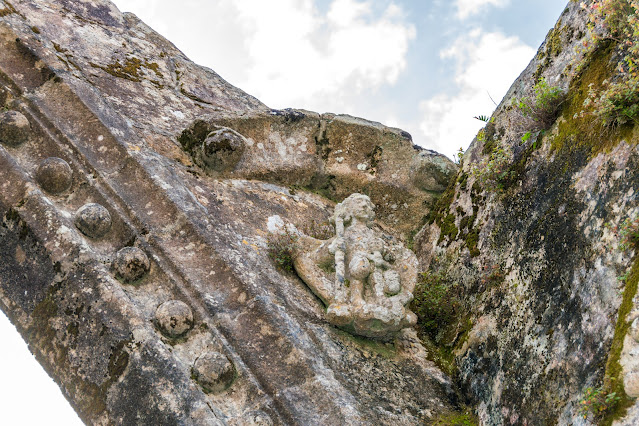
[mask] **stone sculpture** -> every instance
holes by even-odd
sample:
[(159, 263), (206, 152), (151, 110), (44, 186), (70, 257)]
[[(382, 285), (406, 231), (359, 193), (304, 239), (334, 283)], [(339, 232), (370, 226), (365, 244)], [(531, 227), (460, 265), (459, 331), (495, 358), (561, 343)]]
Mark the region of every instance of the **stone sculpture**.
[(374, 230), (372, 226), (375, 215), (374, 206), (368, 196), (355, 193), (336, 206), (331, 222), (335, 225), (336, 234), (334, 238), (323, 241), (301, 234), (296, 247), (294, 266), (298, 274), (310, 288), (327, 306), (327, 318), (329, 322), (354, 334), (385, 340), (393, 337), (397, 332), (416, 323), (417, 318), (406, 306), (413, 298), (412, 292), (416, 284), (418, 263), (415, 254), (400, 244), (394, 243), (391, 237)]
[[(0, 1), (0, 293), (0, 309), (6, 312), (86, 424), (281, 425), (286, 424), (419, 425), (456, 410), (452, 382), (430, 362), (415, 333), (403, 332), (394, 346), (366, 344), (315, 320), (325, 318), (307, 288), (269, 265), (262, 247), (264, 223), (272, 216), (328, 218), (335, 204), (304, 189), (293, 195), (287, 188), (306, 188), (340, 199), (366, 188), (378, 208), (376, 220), (399, 234), (415, 229), (440, 190), (427, 179), (415, 179), (426, 163), (443, 164), (433, 176), (452, 180), (458, 168), (443, 156), (415, 148), (407, 132), (348, 116), (293, 110), (273, 110), (205, 68), (195, 65), (170, 43), (130, 14), (122, 14), (108, 0)], [(343, 327), (358, 328), (366, 308), (393, 311), (367, 292), (373, 276), (361, 282), (360, 303), (350, 308), (350, 288), (342, 289), (352, 319)], [(395, 264), (371, 268), (402, 294), (409, 281), (398, 268), (403, 252), (397, 251)], [(366, 221), (345, 221), (342, 271), (350, 261), (350, 233)], [(386, 315), (400, 326), (406, 314)], [(342, 275), (341, 286), (353, 277)], [(391, 326), (380, 322), (389, 336)]]

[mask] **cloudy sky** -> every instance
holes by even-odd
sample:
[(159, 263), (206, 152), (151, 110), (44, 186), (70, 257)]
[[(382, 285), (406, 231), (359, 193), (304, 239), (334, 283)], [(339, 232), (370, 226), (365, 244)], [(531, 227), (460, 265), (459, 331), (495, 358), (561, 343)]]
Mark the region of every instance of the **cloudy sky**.
[(491, 98), (499, 102), (511, 84), (528, 63), (565, 6), (566, 0), (219, 0), (183, 0), (178, 8), (172, 0), (115, 0), (120, 8), (134, 13), (174, 43), (194, 61), (212, 68), (231, 83), (255, 96), (272, 108), (301, 108), (321, 112), (347, 113), (402, 128), (412, 134), (416, 143), (451, 156), (460, 147), (466, 148), (481, 125), (473, 116), (490, 114), (494, 108)]
[[(116, 0), (119, 9), (132, 12), (171, 41), (194, 61), (213, 69), (228, 81), (255, 96), (272, 108), (296, 107), (321, 112), (347, 113), (402, 128), (412, 134), (415, 143), (451, 156), (460, 147), (466, 148), (481, 125), (473, 116), (490, 115), (494, 108), (491, 98), (498, 103), (514, 80), (528, 63), (566, 5), (565, 0), (182, 0), (178, 6), (174, 0)], [(0, 361), (0, 404), (2, 425), (82, 425), (55, 385), (28, 353), (26, 346), (5, 317), (0, 312), (0, 333), (3, 349)]]

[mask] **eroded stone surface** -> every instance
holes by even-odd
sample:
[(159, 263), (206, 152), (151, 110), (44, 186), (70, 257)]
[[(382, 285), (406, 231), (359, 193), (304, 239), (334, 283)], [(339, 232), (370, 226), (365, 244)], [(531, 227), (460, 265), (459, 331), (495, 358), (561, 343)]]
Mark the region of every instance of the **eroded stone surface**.
[(142, 278), (150, 270), (150, 262), (147, 255), (140, 249), (136, 247), (126, 247), (117, 252), (113, 265), (117, 277), (128, 283), (132, 283)]
[(226, 128), (222, 128), (212, 132), (207, 136), (202, 145), (201, 152), (202, 162), (210, 169), (217, 172), (232, 171), (240, 160), (245, 149), (246, 142), (244, 137), (231, 129)]
[(377, 206), (378, 220), (407, 235), (421, 225), (422, 217), (427, 213), (437, 194), (443, 191), (458, 168), (446, 156), (414, 146), (408, 133), (373, 122), (345, 115), (319, 114), (309, 111), (288, 109), (256, 112), (247, 115), (195, 121), (177, 137), (183, 148), (207, 174), (211, 169), (203, 161), (201, 148), (210, 134), (219, 130), (221, 125), (244, 137), (244, 154), (235, 166), (217, 174), (234, 178), (257, 179), (317, 192), (335, 201), (341, 201), (354, 192), (366, 192)]
[[(29, 341), (33, 350), (87, 424), (191, 424), (245, 424), (268, 416), (274, 424), (423, 424), (442, 412), (455, 411), (457, 398), (451, 381), (429, 361), (417, 338), (405, 329), (385, 343), (355, 337), (327, 323), (323, 305), (296, 276), (279, 272), (269, 260), (266, 245), (267, 219), (275, 214), (296, 225), (329, 218), (335, 203), (316, 192), (338, 201), (357, 190), (369, 190), (384, 222), (401, 228), (400, 234), (414, 229), (435, 195), (418, 188), (411, 177), (421, 162), (444, 158), (432, 152), (424, 157), (403, 132), (357, 118), (292, 110), (274, 111), (211, 72), (192, 63), (176, 48), (130, 14), (122, 14), (107, 0), (45, 0), (34, 2), (14, 0), (9, 13), (0, 15), (0, 102), (10, 107), (17, 105), (31, 124), (30, 142), (17, 149), (0, 150), (0, 252), (0, 305)], [(200, 147), (215, 126), (226, 127), (245, 137), (245, 153), (232, 170), (211, 174), (177, 138), (199, 120), (207, 126), (194, 145)], [(238, 371), (230, 392), (206, 393), (192, 377), (197, 356), (210, 351), (224, 353)], [(36, 189), (35, 171), (42, 159), (52, 156), (73, 160), (74, 193), (52, 199)], [(155, 322), (157, 307), (168, 300), (186, 300), (199, 324), (179, 338), (165, 337)], [(129, 286), (109, 264), (119, 250), (135, 243), (154, 264), (145, 278)], [(89, 202), (103, 206), (111, 214), (111, 230), (101, 238), (88, 240), (74, 224), (73, 213)]]
[(230, 387), (235, 377), (235, 369), (233, 365), (225, 355), (219, 352), (211, 351), (199, 357), (196, 361), (193, 367), (193, 372), (196, 380), (202, 386), (206, 392), (214, 393), (218, 393), (223, 391)]
[[(440, 344), (453, 346), (462, 387), (477, 405), (476, 411), (482, 424), (589, 424), (580, 414), (580, 401), (588, 387), (607, 389), (610, 375), (618, 375), (618, 369), (609, 367), (618, 359), (621, 343), (632, 338), (619, 333), (625, 329), (627, 302), (637, 286), (619, 280), (635, 263), (633, 250), (622, 250), (615, 227), (639, 214), (639, 148), (636, 128), (622, 134), (607, 130), (592, 131), (598, 119), (594, 114), (578, 118), (584, 106), (579, 95), (602, 83), (603, 79), (616, 80), (615, 61), (603, 52), (583, 59), (583, 43), (590, 43), (586, 11), (576, 2), (570, 2), (537, 54), (510, 89), (489, 122), (464, 154), (460, 173), (423, 230), (415, 237), (415, 248), (422, 266), (443, 285), (455, 285), (468, 310), (458, 321), (435, 336)], [(541, 80), (567, 93), (567, 101), (561, 104), (557, 121), (540, 132), (514, 105), (524, 97), (534, 96), (534, 85)], [(530, 138), (522, 140), (527, 131)]]
[(635, 309), (629, 315), (627, 320), (630, 324), (630, 328), (624, 340), (623, 348), (619, 362), (623, 370), (623, 381), (625, 393), (631, 398), (635, 398), (639, 397), (639, 310)]
[(155, 321), (162, 333), (169, 337), (174, 338), (182, 336), (193, 327), (193, 322), (194, 320), (191, 308), (184, 302), (177, 300), (171, 300), (166, 302), (165, 302), (158, 307), (155, 314)]
[(36, 171), (36, 179), (40, 186), (46, 191), (52, 194), (59, 194), (67, 190), (71, 187), (73, 174), (70, 166), (65, 160), (55, 157), (49, 157), (41, 162)]
[(271, 426), (274, 424), (270, 417), (265, 412), (259, 411), (254, 411), (249, 413), (245, 418), (245, 423), (246, 421), (247, 426)]
[(375, 215), (374, 206), (367, 195), (353, 194), (336, 206), (332, 221), (335, 225), (336, 237), (326, 241), (321, 241), (305, 235), (299, 237), (294, 263), (297, 273), (311, 289), (327, 306), (326, 316), (329, 322), (356, 334), (373, 338), (389, 339), (402, 329), (416, 324), (416, 317), (406, 306), (412, 299), (417, 276), (417, 260), (414, 254), (400, 245), (384, 239), (384, 235), (371, 229)]
[(17, 111), (6, 111), (1, 113), (0, 114), (0, 143), (13, 147), (17, 147), (28, 140), (29, 136), (30, 125), (28, 119), (21, 113)]
[(74, 223), (77, 228), (85, 235), (91, 238), (97, 239), (102, 237), (108, 233), (111, 227), (111, 216), (108, 210), (102, 205), (94, 203), (83, 205), (76, 213)]

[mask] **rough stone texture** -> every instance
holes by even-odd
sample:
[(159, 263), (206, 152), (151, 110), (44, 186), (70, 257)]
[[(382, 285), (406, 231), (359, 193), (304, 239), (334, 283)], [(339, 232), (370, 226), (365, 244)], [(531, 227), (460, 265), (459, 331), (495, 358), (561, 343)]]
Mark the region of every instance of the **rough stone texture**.
[[(233, 129), (245, 142), (245, 150), (237, 165), (221, 175), (236, 178), (265, 180), (286, 186), (293, 191), (300, 189), (312, 191), (337, 202), (356, 192), (368, 195), (376, 206), (378, 219), (406, 236), (423, 225), (424, 218), (437, 194), (444, 190), (457, 168), (449, 159), (433, 151), (422, 149), (412, 144), (411, 136), (406, 132), (347, 115), (319, 114), (308, 111), (287, 109), (282, 111), (261, 111), (233, 118), (212, 118), (207, 121), (197, 120), (177, 138), (196, 164), (203, 167), (201, 148), (209, 135), (221, 126)], [(201, 174), (211, 170), (205, 164)], [(200, 172), (201, 167), (195, 167), (194, 172)], [(183, 160), (188, 167), (192, 162)]]
[(242, 157), (245, 150), (247, 141), (242, 136), (230, 129), (222, 128), (210, 133), (203, 142), (200, 155), (205, 167), (217, 172), (223, 172), (233, 170)]
[(91, 238), (97, 239), (106, 235), (111, 228), (111, 224), (112, 222), (110, 213), (104, 206), (94, 203), (90, 203), (81, 207), (76, 213), (74, 223), (77, 228), (85, 235)]
[(41, 162), (36, 171), (35, 178), (38, 183), (45, 191), (55, 195), (55, 194), (59, 194), (67, 190), (71, 187), (73, 174), (70, 166), (65, 160), (55, 157), (50, 157)]
[(294, 267), (300, 277), (323, 302), (327, 307), (326, 316), (330, 323), (358, 335), (386, 340), (390, 340), (401, 330), (415, 325), (417, 318), (406, 306), (413, 298), (412, 292), (417, 280), (417, 260), (414, 253), (399, 244), (392, 244), (392, 237), (371, 229), (375, 215), (374, 207), (369, 197), (361, 194), (353, 194), (336, 206), (331, 222), (335, 225), (336, 236), (324, 241), (302, 234), (298, 235), (294, 256)]
[[(408, 136), (400, 131), (350, 117), (291, 111), (274, 111), (225, 81), (212, 71), (192, 63), (175, 47), (130, 14), (123, 14), (105, 0), (2, 1), (0, 5), (0, 105), (25, 116), (31, 126), (28, 140), (16, 147), (0, 146), (0, 305), (28, 342), (31, 349), (87, 424), (294, 424), (423, 424), (457, 409), (457, 394), (449, 378), (434, 366), (412, 330), (403, 330), (392, 342), (382, 343), (355, 337), (328, 324), (322, 304), (296, 275), (279, 272), (266, 253), (268, 218), (277, 215), (296, 226), (328, 219), (335, 203), (309, 190), (319, 192), (339, 201), (357, 190), (369, 195), (379, 207), (378, 217), (399, 234), (416, 230), (436, 193), (456, 167), (442, 156), (413, 147)], [(194, 161), (192, 147), (204, 141), (217, 125), (229, 128), (246, 138), (245, 152), (235, 167), (213, 176)], [(191, 375), (195, 360), (210, 352), (220, 352), (233, 363), (238, 376), (226, 392), (206, 394)], [(164, 336), (153, 324), (157, 307), (168, 300), (182, 300), (192, 308), (194, 327), (179, 339)], [(38, 165), (48, 157), (65, 158), (73, 173), (73, 187), (59, 196), (51, 197), (33, 179)], [(120, 281), (112, 264), (121, 249), (134, 246), (145, 252), (151, 264), (148, 274), (133, 286)], [(110, 230), (98, 238), (74, 216), (84, 205), (100, 205), (110, 213)]]
[[(633, 336), (627, 335), (624, 340), (624, 349), (622, 353), (620, 363), (624, 371), (624, 389), (627, 395), (634, 398), (639, 397), (639, 350), (637, 343), (637, 339)], [(636, 331), (637, 326), (636, 322), (633, 322), (633, 332)]]
[(194, 322), (193, 319), (193, 313), (190, 307), (184, 302), (177, 300), (170, 300), (160, 305), (155, 314), (155, 320), (158, 327), (162, 333), (168, 337), (175, 338), (183, 335), (192, 328)]
[[(587, 36), (586, 15), (577, 2), (570, 2), (530, 65), (518, 78), (494, 114), (493, 119), (465, 153), (460, 173), (425, 227), (417, 234), (415, 247), (423, 268), (461, 287), (468, 313), (448, 331), (443, 342), (453, 348), (462, 389), (476, 404), (481, 424), (586, 424), (577, 407), (587, 387), (599, 388), (606, 382), (605, 375), (614, 373), (627, 312), (621, 302), (633, 299), (636, 283), (617, 280), (633, 267), (635, 252), (620, 249), (620, 236), (613, 230), (627, 218), (634, 219), (639, 212), (639, 153), (637, 128), (632, 126), (607, 132), (593, 126), (594, 117), (578, 118), (590, 83), (596, 88), (615, 72), (615, 62), (604, 48), (589, 58), (581, 73), (575, 72), (581, 56), (578, 52)], [(531, 93), (534, 85), (541, 78), (567, 92), (557, 119), (543, 134), (510, 103)], [(491, 159), (505, 173), (500, 176), (486, 171)], [(506, 162), (499, 164), (499, 149), (506, 153)]]
[(144, 251), (136, 247), (126, 247), (117, 252), (113, 265), (116, 277), (121, 279), (127, 283), (132, 283), (137, 281), (144, 277), (148, 272), (150, 268), (150, 261)]
[(235, 377), (235, 369), (233, 365), (226, 356), (218, 352), (207, 352), (196, 360), (193, 369), (195, 379), (204, 389), (208, 393), (219, 393), (229, 388)]
[(29, 122), (25, 116), (19, 112), (15, 111), (7, 111), (0, 114), (0, 143), (13, 147), (18, 146), (28, 140), (30, 127)]

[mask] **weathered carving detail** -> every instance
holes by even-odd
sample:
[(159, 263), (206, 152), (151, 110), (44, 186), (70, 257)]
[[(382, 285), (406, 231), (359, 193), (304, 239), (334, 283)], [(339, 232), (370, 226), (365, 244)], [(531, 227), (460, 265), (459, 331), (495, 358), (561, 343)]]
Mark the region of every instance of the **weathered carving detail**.
[(105, 235), (111, 229), (111, 218), (110, 214), (106, 208), (98, 204), (91, 203), (85, 205), (77, 211), (74, 223), (76, 227), (86, 236), (95, 239), (100, 238)]
[(168, 337), (175, 338), (180, 337), (192, 328), (194, 320), (191, 308), (183, 302), (178, 300), (170, 300), (160, 305), (156, 311), (155, 317), (158, 327), (162, 333)]
[(235, 369), (233, 365), (225, 355), (218, 352), (212, 351), (206, 353), (198, 358), (195, 362), (193, 368), (193, 374), (196, 380), (207, 393), (218, 393), (223, 391), (230, 387), (235, 377)]
[(245, 149), (245, 141), (243, 136), (236, 132), (228, 128), (220, 128), (210, 133), (204, 141), (201, 148), (201, 158), (203, 163), (212, 170), (218, 172), (230, 171), (234, 169), (237, 164), (240, 160)]
[(16, 111), (7, 111), (0, 114), (0, 143), (13, 147), (16, 147), (27, 141), (29, 136), (30, 126), (28, 119), (21, 113)]
[[(1, 115), (0, 182), (0, 309), (5, 310), (86, 424), (208, 424), (349, 424), (419, 425), (455, 408), (451, 381), (428, 361), (414, 332), (403, 329), (394, 345), (369, 345), (340, 332), (324, 319), (324, 312), (306, 286), (271, 267), (261, 246), (268, 217), (279, 213), (289, 220), (330, 217), (334, 200), (365, 190), (379, 207), (377, 218), (398, 233), (414, 230), (434, 195), (414, 187), (410, 179), (419, 152), (399, 130), (355, 118), (302, 111), (273, 111), (249, 95), (229, 85), (211, 70), (197, 66), (133, 15), (123, 15), (108, 0), (12, 2), (11, 13), (0, 16), (0, 105), (21, 111)], [(362, 301), (379, 310), (386, 307), (368, 296), (366, 290), (378, 269), (391, 292), (402, 291), (408, 281), (400, 272), (395, 278), (382, 267), (374, 267), (363, 285)], [(40, 165), (47, 156), (67, 160), (73, 175), (59, 160), (54, 161), (62, 176)], [(351, 262), (346, 249), (344, 270)], [(363, 322), (356, 308), (353, 318)], [(179, 135), (181, 150), (172, 138)]]
[(42, 161), (36, 171), (36, 180), (41, 187), (47, 192), (51, 194), (59, 194), (67, 190), (71, 187), (73, 173), (68, 163), (63, 159), (56, 157), (51, 157)]
[(150, 262), (147, 255), (140, 249), (136, 247), (126, 247), (117, 252), (116, 258), (113, 262), (113, 266), (116, 276), (127, 283), (132, 283), (142, 278), (150, 269)]
[(336, 206), (333, 221), (337, 236), (324, 242), (305, 235), (300, 235), (294, 266), (298, 274), (318, 297), (326, 304), (328, 321), (355, 334), (374, 338), (387, 339), (394, 336), (399, 331), (416, 323), (416, 316), (406, 306), (412, 299), (417, 277), (417, 258), (411, 251), (399, 244), (392, 242), (392, 238), (370, 228), (375, 216), (373, 204), (367, 195), (353, 194)]

